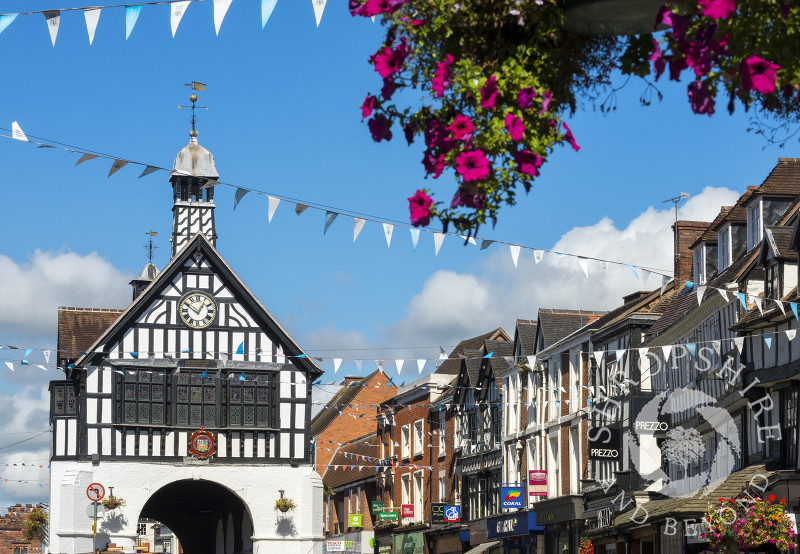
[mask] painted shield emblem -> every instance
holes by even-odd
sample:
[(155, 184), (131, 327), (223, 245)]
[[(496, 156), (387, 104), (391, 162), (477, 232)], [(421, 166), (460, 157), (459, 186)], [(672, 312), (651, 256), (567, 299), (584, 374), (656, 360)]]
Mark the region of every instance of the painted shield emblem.
[(189, 454), (200, 459), (205, 459), (216, 453), (213, 433), (204, 429), (192, 433), (189, 442)]

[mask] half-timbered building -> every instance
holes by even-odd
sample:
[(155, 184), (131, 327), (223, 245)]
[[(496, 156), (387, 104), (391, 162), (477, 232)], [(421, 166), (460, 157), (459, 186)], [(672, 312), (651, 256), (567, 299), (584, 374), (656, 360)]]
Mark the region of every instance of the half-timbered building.
[[(91, 521), (86, 518), (87, 488), (95, 482), (127, 503), (98, 522), (97, 547), (102, 550), (109, 542), (133, 551), (139, 518), (156, 519), (173, 530), (186, 552), (224, 554), (239, 552), (321, 552), (322, 482), (311, 465), (310, 420), (311, 384), (322, 372), (233, 271), (217, 251), (214, 221), (213, 184), (218, 177), (212, 154), (198, 144), (194, 130), (190, 144), (177, 155), (171, 175), (173, 206), (171, 261), (160, 271), (148, 266), (134, 282), (134, 300), (124, 311), (60, 310), (59, 355), (65, 378), (51, 383), (51, 495), (50, 552), (65, 553), (92, 551)], [(287, 513), (275, 510), (278, 498), (291, 499), (296, 507)]]

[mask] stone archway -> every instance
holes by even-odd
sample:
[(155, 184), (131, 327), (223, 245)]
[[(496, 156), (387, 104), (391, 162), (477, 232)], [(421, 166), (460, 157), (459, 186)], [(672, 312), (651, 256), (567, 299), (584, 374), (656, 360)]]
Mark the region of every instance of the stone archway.
[(140, 517), (159, 521), (171, 529), (180, 542), (185, 554), (233, 554), (252, 551), (252, 517), (246, 504), (235, 494), (227, 488), (213, 481), (186, 479), (173, 482), (164, 486), (151, 495), (142, 508)]

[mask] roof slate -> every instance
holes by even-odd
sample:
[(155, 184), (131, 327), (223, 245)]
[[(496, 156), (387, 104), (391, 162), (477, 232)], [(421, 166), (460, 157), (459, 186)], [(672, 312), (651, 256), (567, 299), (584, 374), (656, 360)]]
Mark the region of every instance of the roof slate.
[(756, 195), (785, 196), (795, 196), (800, 194), (800, 158), (779, 158), (777, 164), (754, 193)]
[(538, 328), (541, 332), (544, 340), (544, 347), (546, 348), (558, 342), (580, 328), (597, 319), (608, 312), (600, 311), (569, 310), (565, 309), (546, 309), (540, 308), (538, 311)]
[(440, 364), (435, 373), (440, 374), (458, 375), (461, 365), (459, 355), (464, 354), (464, 350), (481, 350), (485, 345), (485, 340), (502, 340), (511, 342), (511, 338), (505, 332), (501, 326), (494, 330), (479, 336), (463, 340), (452, 350), (447, 359)]
[(712, 242), (716, 243), (718, 239), (717, 230), (722, 223), (733, 208), (730, 206), (723, 206), (718, 214), (705, 231), (695, 241), (690, 247), (690, 249), (695, 249), (701, 242)]
[(536, 321), (528, 320), (518, 319), (516, 323), (516, 333), (515, 340), (520, 341), (521, 351), (522, 355), (526, 356), (534, 354), (537, 330), (538, 325)]
[(753, 194), (758, 188), (757, 186), (748, 186), (746, 190), (739, 198), (735, 204), (722, 221), (718, 222), (716, 226), (712, 225), (713, 230), (718, 231), (724, 224), (731, 223), (737, 224), (746, 223), (747, 219), (745, 204), (749, 201)]
[(92, 345), (118, 318), (124, 310), (116, 309), (82, 308), (70, 307), (58, 307), (58, 333), (57, 340), (58, 358), (74, 360), (81, 356), (80, 352), (87, 352)]
[(322, 409), (312, 420), (310, 426), (310, 436), (318, 436), (339, 414), (339, 410), (345, 409), (343, 408), (352, 403), (353, 399), (358, 395), (374, 376), (379, 373), (377, 370), (358, 381), (353, 381), (339, 389)]
[(765, 235), (770, 244), (776, 259), (786, 261), (797, 261), (797, 252), (793, 250), (791, 242), (793, 229), (788, 227), (767, 227)]

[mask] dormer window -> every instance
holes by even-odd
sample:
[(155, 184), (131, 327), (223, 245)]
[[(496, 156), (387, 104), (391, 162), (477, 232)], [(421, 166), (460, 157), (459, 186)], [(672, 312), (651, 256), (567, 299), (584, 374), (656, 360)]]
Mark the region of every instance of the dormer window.
[(770, 226), (775, 225), (791, 204), (793, 198), (781, 197), (764, 197), (762, 196), (755, 199), (751, 205), (747, 207), (747, 251), (749, 251), (760, 243), (763, 238), (763, 232), (764, 226)]
[(718, 232), (718, 268), (720, 272), (724, 271), (731, 263), (732, 255), (730, 235), (731, 226), (728, 225)]
[(702, 242), (693, 251), (693, 282), (701, 285), (706, 283), (712, 275), (714, 275), (717, 271), (718, 258), (717, 245), (713, 243)]
[(747, 208), (747, 251), (749, 251), (760, 243), (762, 239), (762, 233), (763, 229), (762, 224), (762, 203), (760, 198), (755, 203)]

